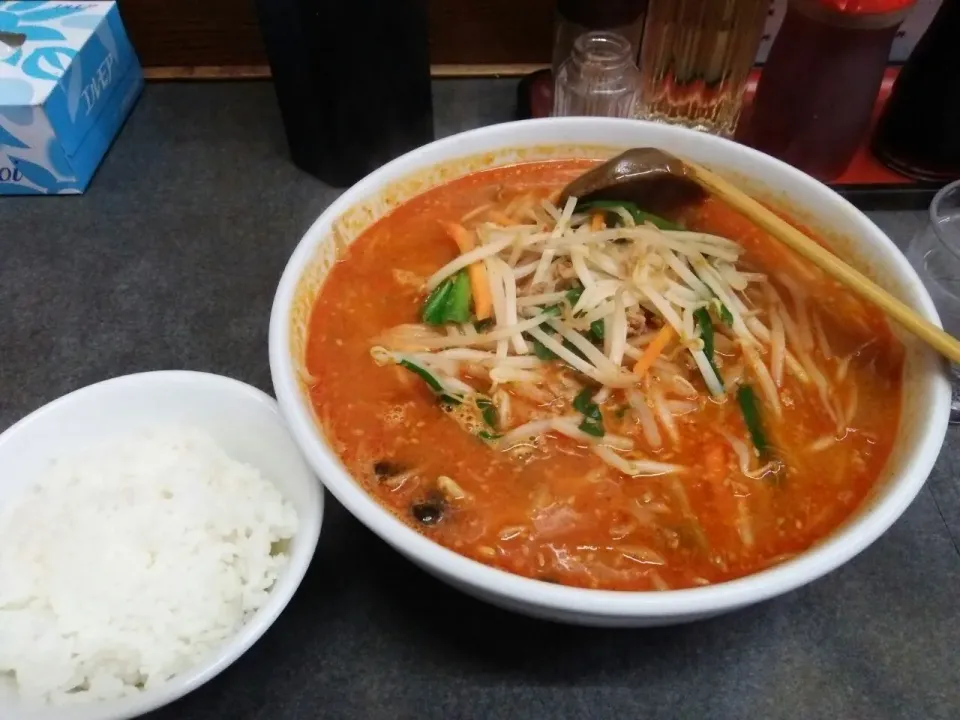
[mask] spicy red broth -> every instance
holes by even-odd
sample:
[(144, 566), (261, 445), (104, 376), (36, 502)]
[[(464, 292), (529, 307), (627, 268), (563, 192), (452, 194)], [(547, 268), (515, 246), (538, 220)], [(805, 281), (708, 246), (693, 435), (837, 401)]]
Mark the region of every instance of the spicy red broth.
[[(312, 311), (306, 355), (312, 405), (331, 445), (366, 491), (410, 526), (458, 553), (517, 574), (568, 585), (619, 590), (675, 589), (716, 583), (752, 573), (793, 556), (828, 535), (853, 512), (883, 471), (899, 422), (902, 350), (880, 315), (787, 254), (774, 240), (712, 198), (665, 223), (663, 231), (628, 217), (635, 209), (577, 208), (567, 219), (550, 198), (592, 162), (572, 160), (523, 164), (471, 174), (417, 196), (365, 231), (331, 270)], [(503, 244), (514, 231), (518, 239), (480, 262), (493, 289), (490, 318), (480, 319), (488, 302), (475, 266), (463, 268), (428, 292), (425, 283), (468, 248)], [(446, 337), (483, 335), (539, 318), (547, 321), (504, 342), (444, 347)], [(457, 307), (456, 292), (471, 293), (468, 305)], [(425, 323), (427, 300), (440, 312)], [(464, 229), (458, 242), (443, 221)]]

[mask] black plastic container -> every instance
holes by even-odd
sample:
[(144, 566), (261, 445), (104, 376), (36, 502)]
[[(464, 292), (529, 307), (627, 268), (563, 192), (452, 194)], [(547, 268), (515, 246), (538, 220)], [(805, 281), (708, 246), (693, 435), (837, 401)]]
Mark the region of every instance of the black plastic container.
[(433, 126), (426, 0), (255, 0), (259, 19), (293, 163), (328, 184), (341, 187), (350, 185), (393, 158), (433, 140)]
[(872, 151), (879, 160), (901, 174), (920, 181), (945, 182), (960, 178), (960, 0), (944, 0), (936, 16), (899, 74), (884, 112), (879, 121), (872, 142)]

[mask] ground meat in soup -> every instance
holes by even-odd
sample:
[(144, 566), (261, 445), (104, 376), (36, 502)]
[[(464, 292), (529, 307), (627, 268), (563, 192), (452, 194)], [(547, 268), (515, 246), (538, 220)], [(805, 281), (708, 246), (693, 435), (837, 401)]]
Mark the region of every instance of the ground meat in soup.
[[(903, 351), (878, 311), (856, 300), (713, 198), (658, 227), (632, 222), (633, 209), (560, 208), (551, 204), (560, 188), (593, 163), (581, 159), (524, 164), (480, 172), (432, 189), (406, 203), (368, 229), (333, 268), (312, 311), (306, 358), (316, 419), (349, 469), (372, 496), (411, 527), (460, 554), (513, 573), (565, 585), (616, 590), (665, 590), (713, 584), (754, 573), (800, 553), (829, 534), (855, 510), (883, 472), (899, 422)], [(531, 239), (530, 251), (514, 240), (475, 268), (462, 269), (431, 295), (425, 283), (472, 245), (482, 248), (512, 234)], [(469, 337), (508, 327), (546, 312), (551, 321), (501, 343), (470, 346)], [(558, 224), (557, 236), (583, 249), (543, 255)], [(616, 242), (583, 240), (591, 233), (607, 232)], [(709, 266), (684, 253), (695, 245)], [(442, 347), (453, 334), (468, 339)], [(433, 324), (424, 322), (432, 299)], [(683, 273), (669, 267), (678, 258)]]

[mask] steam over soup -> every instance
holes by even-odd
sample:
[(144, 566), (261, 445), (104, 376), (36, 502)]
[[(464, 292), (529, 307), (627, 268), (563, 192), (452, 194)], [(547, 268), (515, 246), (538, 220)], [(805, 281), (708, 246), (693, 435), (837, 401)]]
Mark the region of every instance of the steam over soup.
[(478, 561), (526, 576), (568, 585), (619, 590), (675, 589), (721, 582), (782, 562), (820, 540), (851, 514), (877, 480), (889, 453), (899, 420), (902, 350), (877, 310), (862, 304), (713, 198), (666, 220), (628, 203), (553, 205), (560, 189), (593, 162), (566, 160), (500, 168), (469, 175), (416, 197), (367, 230), (332, 269), (312, 312), (306, 360), (316, 418), (351, 472), (380, 503), (431, 539)]

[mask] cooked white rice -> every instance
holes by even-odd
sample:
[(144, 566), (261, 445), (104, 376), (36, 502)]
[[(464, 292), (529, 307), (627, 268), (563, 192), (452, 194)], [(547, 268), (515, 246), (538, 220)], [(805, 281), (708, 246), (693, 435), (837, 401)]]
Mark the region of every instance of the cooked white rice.
[(190, 667), (230, 636), (267, 600), (268, 593), (289, 558), (282, 550), (298, 528), (296, 511), (255, 468), (232, 460), (209, 436), (197, 429), (173, 427), (116, 440), (54, 465), (31, 490), (0, 511), (0, 675), (13, 679), (22, 702), (59, 704), (123, 697), (157, 686)]

